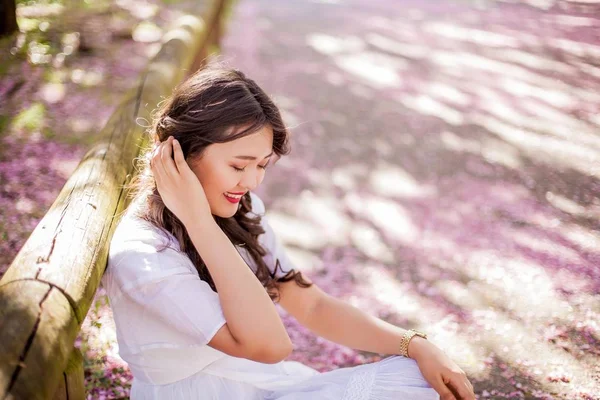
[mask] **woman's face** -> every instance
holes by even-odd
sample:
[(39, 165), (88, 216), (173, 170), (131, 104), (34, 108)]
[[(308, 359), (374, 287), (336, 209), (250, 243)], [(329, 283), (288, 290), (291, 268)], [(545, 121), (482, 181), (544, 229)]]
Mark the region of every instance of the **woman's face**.
[[(198, 178), (204, 189), (213, 215), (225, 218), (233, 217), (238, 209), (240, 196), (255, 189), (263, 180), (265, 173), (265, 169), (268, 164), (273, 153), (273, 135), (272, 128), (266, 125), (257, 132), (230, 142), (213, 144), (208, 146), (201, 157), (191, 162), (190, 167)], [(238, 198), (236, 199), (227, 198), (226, 193)], [(241, 129), (237, 129), (234, 133)]]

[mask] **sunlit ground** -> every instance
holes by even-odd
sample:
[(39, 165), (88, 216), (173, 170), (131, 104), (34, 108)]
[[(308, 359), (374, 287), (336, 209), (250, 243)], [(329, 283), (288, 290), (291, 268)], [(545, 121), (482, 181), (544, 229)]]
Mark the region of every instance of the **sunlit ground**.
[[(290, 1), (276, 5), (265, 0), (245, 0), (238, 3), (224, 46), (224, 60), (246, 72), (276, 98), (293, 133), (292, 154), (275, 164), (258, 192), (267, 204), (270, 220), (299, 267), (325, 290), (398, 325), (422, 329), (470, 374), (479, 398), (599, 399), (600, 387), (600, 89), (600, 2), (539, 1)], [(8, 240), (0, 240), (6, 266), (51, 202), (89, 142), (64, 143), (63, 137), (77, 137), (77, 124), (68, 125), (75, 113), (95, 130), (112, 111), (109, 100), (103, 108), (83, 106), (101, 100), (97, 91), (82, 96), (68, 109), (73, 71), (63, 99), (51, 103), (61, 92), (43, 85), (39, 68), (28, 66), (28, 79), (14, 90), (3, 76), (0, 94), (13, 90), (14, 117), (26, 108), (34, 117), (12, 120), (4, 141), (17, 151), (0, 156), (0, 199), (3, 203), (0, 226), (22, 226), (23, 233), (0, 229)], [(79, 343), (86, 351), (88, 387), (113, 399), (127, 393), (129, 373), (118, 356), (112, 318), (101, 288), (96, 306), (85, 321)], [(292, 357), (322, 371), (377, 360), (373, 354), (358, 353), (316, 338), (285, 316), (296, 350)], [(60, 135), (32, 141), (44, 129), (25, 122), (42, 118), (46, 126), (57, 126)], [(142, 65), (154, 42), (130, 41)], [(82, 67), (75, 79), (99, 79)], [(122, 73), (130, 83), (138, 71), (134, 68)], [(33, 179), (29, 168), (47, 167)], [(30, 164), (11, 161), (16, 153)], [(101, 70), (105, 61), (95, 58)]]
[[(595, 399), (599, 394), (600, 226), (600, 75), (600, 2), (371, 1), (293, 2), (272, 9), (265, 0), (241, 3), (224, 48), (225, 60), (248, 71), (277, 99), (294, 134), (293, 153), (276, 164), (259, 192), (267, 203), (271, 220), (299, 266), (328, 291), (397, 324), (424, 329), (470, 374), (480, 398), (536, 398)], [(288, 320), (294, 331), (296, 358), (324, 370), (375, 359), (317, 340)]]

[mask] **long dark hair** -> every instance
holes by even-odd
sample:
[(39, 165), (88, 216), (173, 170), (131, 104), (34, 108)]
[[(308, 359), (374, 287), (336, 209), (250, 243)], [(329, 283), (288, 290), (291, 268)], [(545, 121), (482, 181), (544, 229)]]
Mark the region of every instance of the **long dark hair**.
[[(273, 131), (273, 151), (277, 157), (290, 154), (289, 133), (282, 120), (279, 110), (270, 98), (253, 80), (248, 78), (240, 70), (225, 68), (217, 64), (197, 71), (177, 87), (169, 98), (162, 102), (154, 113), (152, 126), (149, 131), (155, 144), (143, 152), (141, 157), (137, 159), (139, 172), (129, 184), (130, 194), (141, 207), (135, 211), (136, 215), (174, 236), (177, 240), (181, 251), (185, 252), (196, 268), (201, 279), (207, 282), (213, 290), (217, 290), (208, 269), (192, 242), (183, 224), (164, 204), (158, 192), (149, 165), (150, 155), (157, 142), (161, 142), (172, 136), (180, 142), (186, 161), (200, 156), (210, 144), (228, 142), (254, 133), (269, 124)], [(252, 208), (250, 191), (241, 198), (239, 209), (233, 217), (225, 218), (214, 216), (216, 222), (234, 245), (243, 245), (248, 251), (256, 265), (256, 275), (274, 301), (279, 301), (279, 283), (294, 280), (301, 288), (310, 286), (299, 271), (292, 270), (279, 279), (275, 279), (275, 272), (282, 267), (277, 258), (274, 272), (270, 271), (262, 257), (268, 253), (258, 242), (258, 236), (265, 232), (260, 223), (261, 217), (249, 212)], [(233, 135), (228, 133), (231, 127), (245, 129)]]

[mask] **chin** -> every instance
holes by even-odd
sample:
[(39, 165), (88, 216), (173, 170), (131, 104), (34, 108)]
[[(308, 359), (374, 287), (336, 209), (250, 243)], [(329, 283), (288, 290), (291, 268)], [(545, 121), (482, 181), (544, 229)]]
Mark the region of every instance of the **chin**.
[(230, 218), (234, 216), (237, 212), (237, 209), (232, 211), (226, 212), (213, 212), (212, 214), (221, 218)]
[(209, 203), (210, 208), (212, 216), (217, 216), (221, 218), (230, 218), (234, 216), (238, 211), (241, 205), (240, 203), (234, 204), (229, 203), (224, 199), (219, 199), (215, 202), (214, 206)]

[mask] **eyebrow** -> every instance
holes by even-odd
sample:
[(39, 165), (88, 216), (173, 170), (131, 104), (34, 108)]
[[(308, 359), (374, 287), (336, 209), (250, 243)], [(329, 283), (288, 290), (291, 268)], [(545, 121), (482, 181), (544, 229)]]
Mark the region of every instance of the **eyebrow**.
[[(246, 160), (256, 160), (257, 158), (253, 156), (243, 155), (237, 155), (239, 156), (235, 156), (235, 158)], [(273, 154), (273, 150), (271, 153), (264, 157), (264, 159), (271, 157)]]

